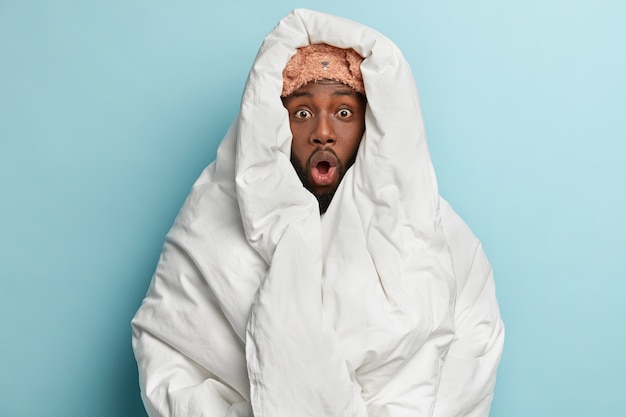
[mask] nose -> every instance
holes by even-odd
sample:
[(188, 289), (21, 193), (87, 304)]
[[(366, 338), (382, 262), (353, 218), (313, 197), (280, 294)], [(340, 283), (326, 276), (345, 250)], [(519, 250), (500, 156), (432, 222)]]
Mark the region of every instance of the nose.
[(325, 115), (319, 115), (317, 118), (317, 122), (312, 132), (310, 141), (314, 145), (330, 145), (335, 143), (336, 141), (335, 133), (331, 121), (331, 116)]

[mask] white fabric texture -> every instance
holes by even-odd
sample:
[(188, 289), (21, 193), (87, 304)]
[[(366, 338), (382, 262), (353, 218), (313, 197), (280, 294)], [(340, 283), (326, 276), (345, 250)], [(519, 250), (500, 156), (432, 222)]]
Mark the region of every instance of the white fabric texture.
[[(139, 369), (142, 394), (149, 416), (268, 417), (319, 417), (488, 416), (504, 334), (497, 303), (491, 268), (477, 239), (440, 196), (428, 151), (417, 91), (409, 66), (396, 46), (376, 31), (346, 19), (299, 8), (283, 18), (262, 44), (246, 84), (239, 115), (220, 146), (216, 160), (200, 175), (169, 233), (147, 295), (133, 321), (133, 345)], [(366, 130), (354, 165), (346, 174), (326, 214), (320, 218), (316, 198), (302, 186), (290, 162), (291, 135), (287, 113), (280, 100), (282, 70), (297, 48), (314, 42), (354, 49), (365, 58), (361, 67), (367, 96)]]

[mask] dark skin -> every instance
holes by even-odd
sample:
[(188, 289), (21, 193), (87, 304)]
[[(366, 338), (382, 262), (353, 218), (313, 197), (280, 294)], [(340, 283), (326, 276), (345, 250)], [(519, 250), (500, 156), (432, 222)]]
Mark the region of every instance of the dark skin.
[(307, 189), (316, 196), (320, 204), (320, 212), (324, 213), (348, 168), (354, 163), (357, 151), (365, 129), (365, 115), (366, 101), (365, 97), (344, 84), (327, 80), (307, 83), (282, 100), (289, 114), (290, 127), (292, 133), (291, 160), (298, 175)]

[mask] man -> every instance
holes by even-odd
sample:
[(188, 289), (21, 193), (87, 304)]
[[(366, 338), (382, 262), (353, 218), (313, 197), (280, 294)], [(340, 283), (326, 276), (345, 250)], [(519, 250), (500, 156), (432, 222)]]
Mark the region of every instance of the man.
[(198, 180), (168, 235), (149, 291), (133, 322), (133, 343), (139, 367), (143, 399), (150, 416), (320, 417), (325, 416), (488, 416), (503, 339), (503, 327), (499, 315), (491, 269), (476, 238), (439, 195), (427, 148), (417, 93), (409, 67), (395, 45), (375, 31), (351, 21), (306, 10), (294, 10), (265, 39), (250, 74), (242, 100), (240, 114), (218, 150), (218, 156)]
[(342, 49), (324, 44), (315, 44), (297, 49), (297, 53), (290, 59), (283, 73), (284, 84), (282, 93), (283, 101), (289, 115), (290, 128), (293, 136), (291, 146), (291, 160), (302, 183), (318, 200), (321, 214), (325, 213), (340, 182), (348, 168), (354, 163), (357, 151), (365, 129), (365, 109), (366, 103), (364, 87), (359, 67), (363, 59), (352, 49)]

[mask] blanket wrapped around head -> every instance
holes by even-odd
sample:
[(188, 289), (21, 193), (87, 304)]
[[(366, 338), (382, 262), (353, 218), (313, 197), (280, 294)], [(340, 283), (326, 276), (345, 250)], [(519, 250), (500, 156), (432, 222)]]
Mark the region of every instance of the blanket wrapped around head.
[[(376, 31), (348, 20), (299, 8), (283, 18), (262, 44), (246, 84), (239, 114), (219, 148), (217, 158), (199, 177), (171, 229), (146, 298), (133, 320), (133, 338), (144, 402), (150, 416), (220, 416), (293, 417), (488, 415), (503, 336), (490, 268), (478, 241), (439, 195), (428, 150), (417, 90), (408, 64), (394, 44)], [(364, 57), (361, 68), (367, 98), (366, 129), (353, 167), (346, 173), (327, 212), (321, 217), (315, 197), (303, 187), (290, 161), (291, 135), (288, 116), (280, 98), (283, 85), (282, 70), (299, 47), (321, 43), (354, 50)]]

